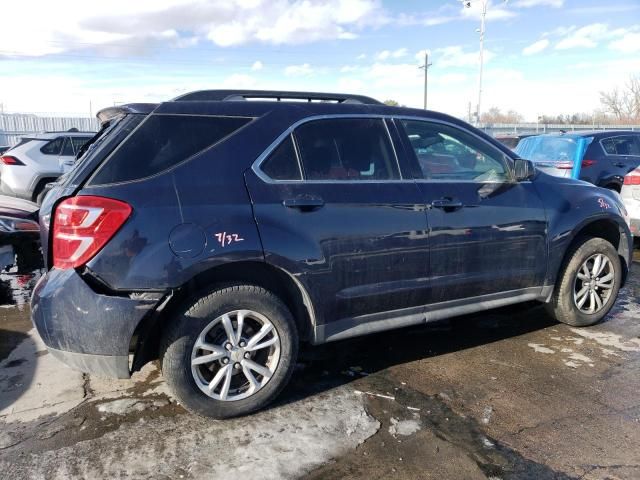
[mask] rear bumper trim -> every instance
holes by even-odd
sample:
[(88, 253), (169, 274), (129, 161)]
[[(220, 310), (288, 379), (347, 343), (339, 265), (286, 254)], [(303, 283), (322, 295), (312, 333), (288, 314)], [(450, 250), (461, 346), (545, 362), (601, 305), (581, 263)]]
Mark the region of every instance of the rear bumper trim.
[(47, 347), (50, 353), (58, 360), (64, 363), (70, 367), (81, 372), (94, 374), (107, 377), (123, 379), (130, 378), (129, 362), (127, 356), (120, 356), (98, 355), (65, 351)]

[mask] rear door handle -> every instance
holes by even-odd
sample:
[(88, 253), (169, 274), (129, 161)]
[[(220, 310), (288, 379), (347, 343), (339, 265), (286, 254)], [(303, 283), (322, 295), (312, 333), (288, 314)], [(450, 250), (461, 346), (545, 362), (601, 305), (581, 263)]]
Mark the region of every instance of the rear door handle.
[(324, 200), (318, 197), (304, 196), (298, 197), (283, 200), (283, 205), (288, 208), (295, 208), (301, 210), (307, 210), (305, 211), (314, 210), (320, 208), (324, 206)]
[(622, 168), (622, 167), (626, 167), (626, 164), (622, 162), (617, 162), (613, 164), (615, 165), (614, 166)]
[(464, 205), (460, 200), (453, 198), (446, 197), (439, 199), (433, 200), (431, 203), (431, 207), (436, 208), (443, 209), (446, 211), (450, 211), (462, 208)]

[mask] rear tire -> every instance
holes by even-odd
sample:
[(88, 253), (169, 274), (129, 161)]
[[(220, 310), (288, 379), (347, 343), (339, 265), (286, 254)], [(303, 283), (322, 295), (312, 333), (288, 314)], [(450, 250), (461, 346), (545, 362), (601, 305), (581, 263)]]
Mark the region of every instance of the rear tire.
[(294, 368), (298, 350), (298, 335), (293, 317), (282, 301), (272, 293), (260, 287), (247, 285), (238, 285), (216, 290), (185, 305), (164, 333), (161, 345), (161, 360), (163, 375), (174, 397), (189, 411), (202, 416), (221, 419), (247, 414), (264, 407), (276, 398), (289, 381)]
[(617, 251), (610, 242), (601, 238), (585, 238), (574, 248), (563, 269), (559, 274), (551, 301), (546, 305), (547, 313), (558, 321), (576, 327), (582, 327), (596, 324), (608, 314), (615, 302), (621, 285), (622, 271), (621, 263)]

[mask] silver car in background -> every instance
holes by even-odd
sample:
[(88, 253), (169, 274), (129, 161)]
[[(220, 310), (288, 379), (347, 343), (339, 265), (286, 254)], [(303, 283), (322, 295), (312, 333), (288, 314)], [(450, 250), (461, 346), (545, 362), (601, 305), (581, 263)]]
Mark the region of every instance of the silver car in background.
[(77, 154), (83, 145), (94, 136), (94, 132), (88, 132), (66, 131), (68, 132), (48, 132), (25, 137), (14, 147), (4, 152), (0, 158), (0, 193), (11, 196), (21, 198), (39, 203), (46, 184), (55, 181), (58, 177), (72, 168)]
[(630, 228), (632, 233), (636, 238), (640, 237), (640, 168), (637, 168), (625, 176), (623, 185), (621, 191), (621, 196), (630, 219)]

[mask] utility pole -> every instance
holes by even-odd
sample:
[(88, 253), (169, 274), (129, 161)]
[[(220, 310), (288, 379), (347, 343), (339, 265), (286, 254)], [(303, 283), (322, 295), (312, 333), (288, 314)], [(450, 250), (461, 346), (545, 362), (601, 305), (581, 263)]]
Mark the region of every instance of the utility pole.
[(428, 87), (428, 72), (429, 66), (430, 68), (432, 64), (428, 62), (428, 51), (425, 51), (425, 58), (424, 65), (423, 65), (418, 68), (423, 69), (424, 69), (424, 101), (423, 103), (425, 111), (427, 109)]

